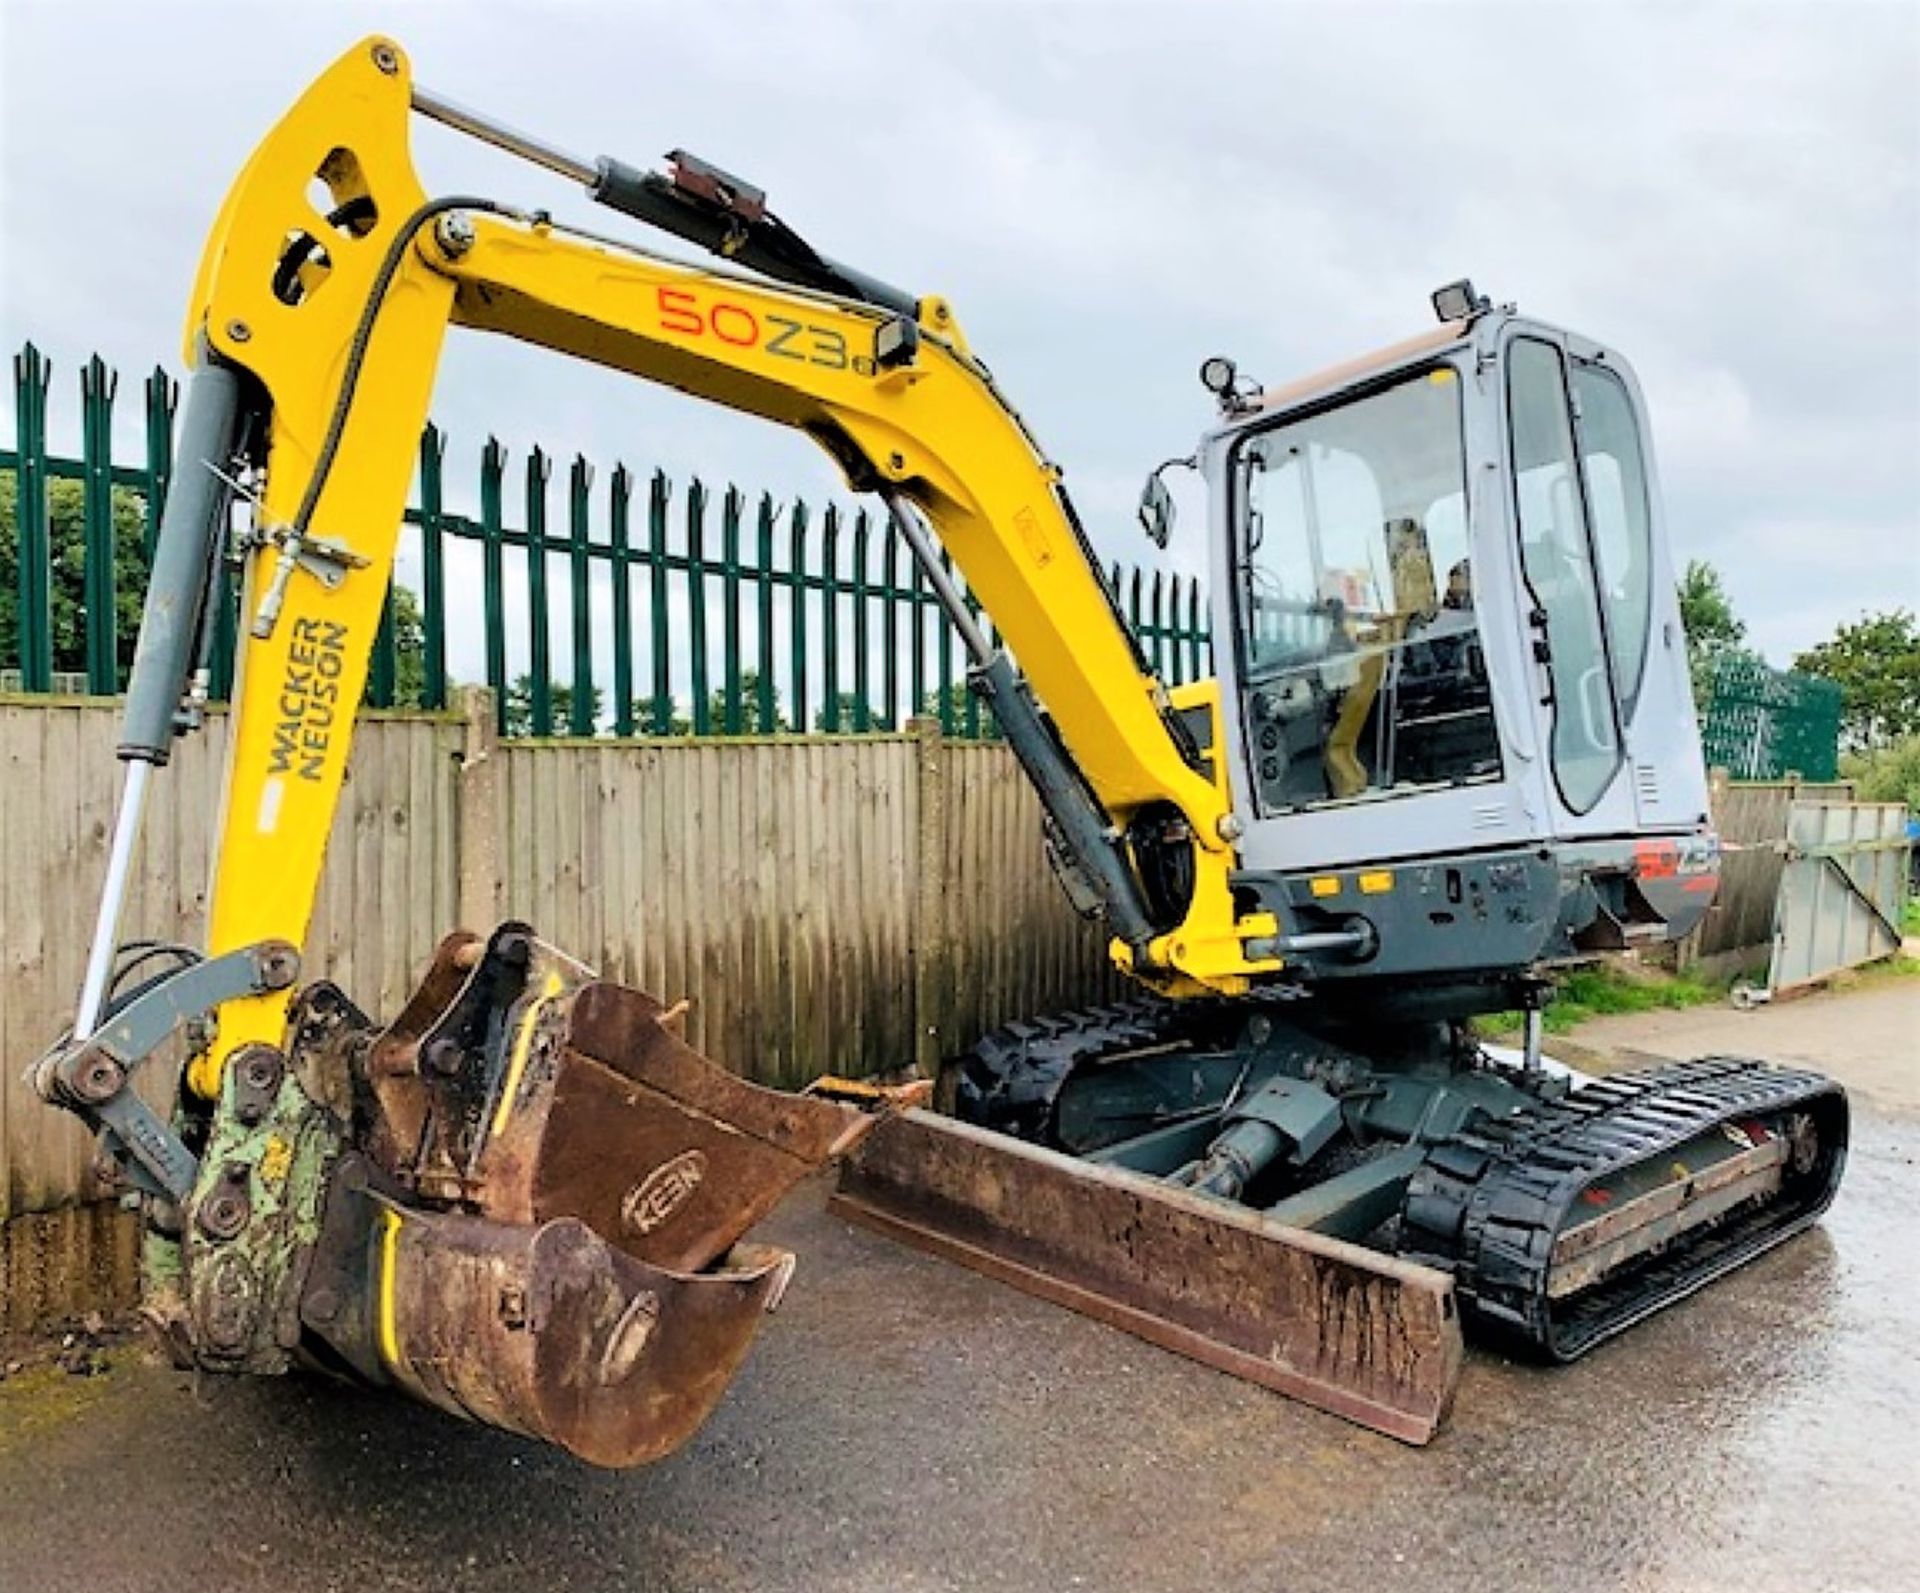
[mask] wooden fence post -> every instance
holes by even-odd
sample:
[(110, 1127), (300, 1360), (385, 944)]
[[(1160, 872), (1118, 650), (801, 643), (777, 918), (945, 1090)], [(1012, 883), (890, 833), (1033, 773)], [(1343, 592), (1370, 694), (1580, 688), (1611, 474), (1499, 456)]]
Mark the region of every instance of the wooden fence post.
[(948, 1016), (947, 987), (950, 965), (946, 942), (949, 804), (946, 755), (940, 720), (930, 715), (908, 719), (907, 730), (915, 738), (918, 829), (915, 848), (911, 936), (913, 967), (914, 1061), (925, 1076), (936, 1077), (945, 1045), (944, 1031)]
[(485, 686), (462, 687), (459, 696), (465, 731), (457, 786), (455, 850), (459, 926), (485, 935), (500, 918), (504, 882), (501, 877), (499, 847), (504, 795), (495, 693)]

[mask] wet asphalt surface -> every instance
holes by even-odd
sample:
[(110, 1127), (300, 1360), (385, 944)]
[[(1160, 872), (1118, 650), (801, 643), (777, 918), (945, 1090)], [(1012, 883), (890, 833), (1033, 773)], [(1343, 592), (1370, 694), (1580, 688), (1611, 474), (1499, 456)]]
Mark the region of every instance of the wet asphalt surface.
[(1823, 1225), (1569, 1369), (1542, 1371), (1471, 1353), (1453, 1417), (1430, 1449), (1412, 1450), (850, 1228), (823, 1211), (823, 1187), (803, 1191), (767, 1227), (802, 1257), (795, 1284), (715, 1418), (678, 1456), (635, 1474), (600, 1474), (561, 1455), (420, 1410), (299, 1379), (203, 1385), (122, 1349), (106, 1375), (83, 1379), (38, 1366), (0, 1382), (0, 1589), (109, 1593), (122, 1589), (610, 1590), (679, 1589), (1457, 1589), (1894, 1590), (1920, 1588), (1920, 988), (1912, 979), (1748, 1015), (1688, 1013), (1607, 1025), (1606, 1043), (1677, 1055), (1724, 1049), (1818, 1063), (1861, 1087), (1847, 1184)]

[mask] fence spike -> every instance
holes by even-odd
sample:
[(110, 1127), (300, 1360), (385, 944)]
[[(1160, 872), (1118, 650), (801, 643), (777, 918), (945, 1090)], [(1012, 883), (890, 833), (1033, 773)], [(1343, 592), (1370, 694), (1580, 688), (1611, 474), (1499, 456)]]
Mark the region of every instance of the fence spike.
[(1155, 674), (1165, 674), (1164, 653), (1166, 634), (1163, 581), (1163, 572), (1157, 569), (1153, 573), (1150, 592), (1148, 633), (1151, 638), (1151, 657)]
[(792, 656), (793, 723), (796, 732), (806, 732), (808, 697), (806, 567), (805, 547), (808, 531), (809, 510), (805, 502), (797, 500), (790, 512), (790, 640)]
[(902, 599), (911, 596), (900, 591), (898, 584), (898, 566), (902, 541), (897, 526), (889, 515), (883, 539), (880, 617), (883, 625), (882, 648), (882, 723), (890, 728), (903, 723), (899, 700), (899, 635)]
[(689, 611), (689, 649), (692, 731), (697, 736), (706, 736), (711, 729), (706, 588), (708, 565), (705, 556), (705, 514), (709, 493), (703, 482), (694, 477), (688, 485), (686, 525), (687, 545), (687, 584)]
[[(955, 632), (950, 619), (942, 609), (936, 621), (939, 691), (938, 712), (943, 736), (951, 737), (957, 733), (957, 718), (954, 711), (956, 685), (954, 668)], [(942, 546), (938, 555), (943, 571), (951, 578), (952, 568), (951, 557)], [(966, 696), (970, 702), (973, 695), (967, 691)]]
[(925, 574), (916, 558), (910, 566), (910, 631), (912, 643), (909, 668), (912, 711), (915, 715), (928, 715), (938, 711), (938, 706), (930, 700), (927, 687), (926, 626), (931, 598), (926, 589)]
[(664, 472), (656, 469), (650, 480), (648, 538), (650, 613), (652, 731), (657, 737), (673, 734), (673, 703), (670, 672), (671, 636), (668, 573), (667, 528), (672, 488)]
[(870, 546), (870, 523), (867, 510), (863, 507), (856, 511), (852, 543), (853, 569), (852, 598), (854, 606), (854, 680), (853, 727), (856, 732), (867, 732), (872, 726), (870, 699), (870, 635), (868, 606), (869, 588), (867, 568)]
[(51, 582), (53, 569), (47, 495), (46, 400), (52, 366), (30, 341), (15, 359), (17, 470), (19, 648), (23, 690), (45, 693), (52, 689), (53, 657)]
[(173, 428), (179, 387), (164, 369), (157, 365), (145, 380), (146, 496), (143, 544), (147, 565), (150, 569), (165, 500), (170, 487), (173, 468)]
[(498, 438), (490, 435), (482, 452), (481, 491), (483, 559), (483, 594), (487, 680), (494, 694), (497, 730), (504, 734), (507, 728), (508, 689), (504, 613), (504, 546), (503, 501), (507, 451)]
[(568, 533), (572, 660), (572, 684), (568, 707), (568, 733), (583, 738), (596, 734), (597, 692), (593, 678), (590, 561), (592, 465), (583, 454), (576, 452), (569, 471), (569, 518)]
[(741, 664), (740, 579), (740, 536), (744, 500), (737, 486), (729, 482), (722, 504), (722, 624), (723, 680), (722, 724), (725, 735), (739, 735), (743, 727)]
[(95, 353), (81, 372), (83, 473), (82, 595), (84, 611), (84, 665), (89, 693), (109, 697), (119, 690), (116, 560), (112, 468), (112, 412), (119, 376)]
[(840, 731), (840, 670), (838, 624), (838, 542), (841, 519), (839, 506), (830, 504), (824, 514), (822, 567), (824, 612), (823, 627), (823, 679), (824, 699), (820, 727), (830, 733)]
[(420, 512), (419, 517), (422, 557), (422, 707), (438, 710), (447, 707), (445, 546), (443, 521), (445, 434), (430, 421), (422, 430), (419, 448)]
[(1188, 679), (1201, 679), (1212, 672), (1212, 653), (1201, 653), (1208, 645), (1208, 637), (1200, 603), (1200, 578), (1195, 575), (1187, 590), (1187, 633)]
[(609, 483), (610, 562), (612, 586), (614, 733), (623, 738), (635, 735), (631, 570), (632, 561), (630, 516), (633, 480), (625, 464), (617, 462)]
[(551, 476), (551, 460), (543, 448), (537, 443), (528, 455), (525, 470), (525, 524), (530, 650), (529, 687), (531, 735), (549, 738), (553, 733), (551, 655), (548, 567), (547, 494)]
[(777, 702), (774, 683), (774, 594), (772, 582), (774, 566), (774, 527), (776, 508), (771, 495), (763, 492), (759, 501), (757, 521), (757, 565), (755, 586), (757, 597), (756, 664), (755, 686), (757, 727), (762, 734), (773, 734), (777, 725)]

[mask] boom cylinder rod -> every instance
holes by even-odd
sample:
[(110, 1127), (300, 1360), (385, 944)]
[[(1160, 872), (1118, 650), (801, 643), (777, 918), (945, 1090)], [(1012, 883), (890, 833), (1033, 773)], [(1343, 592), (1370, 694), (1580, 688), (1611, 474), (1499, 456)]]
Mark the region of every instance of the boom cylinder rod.
[(89, 1039), (98, 1027), (105, 1000), (115, 952), (133, 852), (139, 836), (146, 797), (155, 763), (138, 758), (128, 761), (113, 837), (106, 879), (98, 909), (95, 927), (72, 1033), (76, 1041)]
[(893, 525), (899, 531), (934, 592), (936, 599), (955, 628), (975, 665), (984, 666), (989, 662), (993, 650), (950, 574), (942, 562), (922, 521), (898, 495), (888, 494), (885, 499)]
[(98, 1027), (106, 998), (131, 866), (153, 768), (168, 761), (196, 651), (230, 499), (225, 476), (240, 425), (241, 393), (238, 374), (211, 361), (203, 345), (200, 365), (190, 380), (181, 427), (178, 468), (164, 507), (128, 690), (118, 755), (127, 765), (108, 864), (73, 1029), (75, 1039), (89, 1039)]
[(594, 201), (712, 252), (733, 264), (775, 280), (880, 306), (911, 319), (919, 313), (917, 296), (816, 252), (772, 216), (760, 215), (749, 221), (730, 211), (688, 198), (671, 180), (609, 157), (585, 159), (415, 84), (410, 97), (413, 109), (430, 119), (581, 184)]
[(412, 108), (428, 118), (591, 188), (601, 179), (598, 162), (577, 157), (541, 139), (512, 128), (435, 93), (416, 83), (411, 89)]

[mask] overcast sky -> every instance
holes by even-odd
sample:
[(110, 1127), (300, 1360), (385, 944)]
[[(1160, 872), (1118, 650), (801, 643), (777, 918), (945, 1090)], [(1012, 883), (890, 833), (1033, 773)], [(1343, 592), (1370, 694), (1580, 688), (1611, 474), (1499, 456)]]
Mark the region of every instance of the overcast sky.
[[(1145, 558), (1130, 508), (1145, 469), (1190, 445), (1209, 412), (1193, 373), (1202, 355), (1225, 351), (1270, 385), (1424, 328), (1429, 289), (1457, 275), (1625, 351), (1648, 391), (1678, 557), (1717, 563), (1759, 645), (1778, 663), (1867, 607), (1920, 606), (1920, 7), (1911, 3), (1759, 5), (1463, 4), (790, 4), (229, 4), (1, 0), (0, 341), (33, 339), (56, 361), (55, 436), (74, 444), (74, 369), (95, 348), (132, 378), (160, 358), (177, 368), (180, 317), (205, 228), (238, 164), (303, 85), (364, 32), (390, 31), (427, 84), (570, 148), (646, 164), (681, 144), (757, 182), (818, 247), (916, 291), (946, 293), (1009, 393), (1057, 460), (1108, 554)], [(468, 336), (450, 347), (436, 405), (465, 478), (485, 436), (776, 491), (823, 495), (836, 478), (803, 440), (564, 361)], [(428, 189), (477, 188), (599, 226), (617, 225), (564, 182), (426, 127), (415, 149)], [(138, 447), (129, 390), (121, 435)]]

